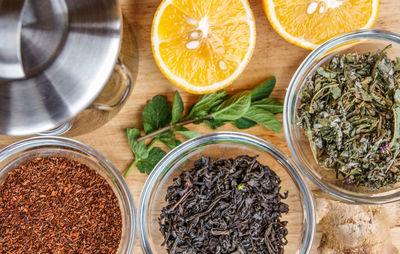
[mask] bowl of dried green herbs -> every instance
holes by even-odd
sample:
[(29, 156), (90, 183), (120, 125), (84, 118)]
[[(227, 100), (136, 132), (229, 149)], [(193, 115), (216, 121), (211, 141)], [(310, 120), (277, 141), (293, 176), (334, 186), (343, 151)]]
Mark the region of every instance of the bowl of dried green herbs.
[(322, 189), (336, 197), (351, 202), (377, 204), (392, 202), (400, 200), (400, 58), (400, 35), (388, 31), (372, 30), (363, 30), (343, 34), (325, 43), (310, 53), (297, 70), (289, 86), (285, 101), (284, 114), (284, 123), (285, 135), (290, 149), (295, 160), (310, 179)]
[(309, 186), (292, 160), (271, 143), (251, 135), (237, 132), (215, 132), (191, 139), (176, 147), (161, 160), (153, 170), (146, 182), (142, 191), (138, 207), (138, 222), (139, 238), (143, 253), (310, 253), (315, 233), (315, 214), (314, 201)]
[(128, 187), (116, 168), (110, 162), (94, 149), (80, 142), (65, 137), (36, 137), (20, 141), (8, 146), (0, 151), (0, 249), (2, 253), (80, 253), (129, 254), (133, 252), (136, 229), (134, 205)]

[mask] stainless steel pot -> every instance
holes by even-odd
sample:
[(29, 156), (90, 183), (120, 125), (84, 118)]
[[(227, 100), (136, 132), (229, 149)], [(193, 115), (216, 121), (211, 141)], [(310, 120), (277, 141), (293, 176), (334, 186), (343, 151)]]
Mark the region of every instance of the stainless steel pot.
[[(137, 67), (137, 55), (134, 37), (128, 25), (122, 28), (122, 18), (119, 5), (117, 0), (10, 0), (0, 0), (0, 32), (5, 35), (0, 42), (0, 134), (15, 136), (42, 134), (76, 136), (93, 130), (103, 125), (117, 113), (128, 96), (136, 77)], [(125, 46), (120, 43), (130, 44)]]

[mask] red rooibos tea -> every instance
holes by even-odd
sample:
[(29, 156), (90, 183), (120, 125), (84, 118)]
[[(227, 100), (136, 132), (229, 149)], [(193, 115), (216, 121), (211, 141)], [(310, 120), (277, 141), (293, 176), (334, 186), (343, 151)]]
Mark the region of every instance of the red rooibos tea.
[(122, 220), (117, 198), (106, 180), (89, 167), (76, 161), (61, 157), (41, 157), (27, 161), (9, 172), (5, 180), (0, 186), (0, 250), (5, 253), (116, 253), (121, 238)]

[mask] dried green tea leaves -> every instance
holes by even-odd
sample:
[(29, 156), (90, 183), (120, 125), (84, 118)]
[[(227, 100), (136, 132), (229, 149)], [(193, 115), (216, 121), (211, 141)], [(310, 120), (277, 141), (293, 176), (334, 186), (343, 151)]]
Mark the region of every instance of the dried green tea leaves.
[(386, 52), (390, 46), (375, 53), (360, 54), (354, 53), (334, 56), (328, 64), (319, 68), (307, 79), (300, 96), (301, 100), (298, 112), (298, 123), (310, 141), (311, 148), (317, 161), (324, 166), (335, 171), (337, 176), (343, 176), (346, 183), (370, 187), (372, 189), (376, 189), (400, 182), (400, 173), (398, 165), (400, 129), (400, 71), (398, 61), (393, 61), (388, 58)]
[(167, 206), (163, 208), (159, 218), (160, 230), (164, 237), (168, 253), (255, 253), (282, 254), (287, 243), (286, 236), (288, 232), (286, 228), (287, 221), (281, 221), (281, 215), (289, 212), (289, 206), (281, 201), (287, 198), (289, 192), (281, 193), (280, 185), (281, 180), (270, 168), (259, 163), (256, 158), (243, 155), (233, 159), (218, 159), (214, 160), (204, 157), (196, 161), (193, 169), (183, 171), (179, 177), (175, 179), (173, 184), (168, 188), (166, 196)]

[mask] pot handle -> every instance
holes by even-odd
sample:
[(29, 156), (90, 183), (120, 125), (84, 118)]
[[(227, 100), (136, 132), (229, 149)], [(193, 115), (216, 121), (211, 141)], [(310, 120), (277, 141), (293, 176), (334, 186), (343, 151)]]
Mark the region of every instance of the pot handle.
[(17, 0), (13, 1), (0, 1), (0, 22), (2, 29), (2, 38), (0, 41), (0, 78), (13, 79), (22, 78), (24, 77), (24, 73), (21, 56), (20, 45), (21, 29), (22, 23), (21, 18), (25, 1), (23, 0)]
[(121, 86), (119, 90), (123, 90), (116, 93), (114, 98), (108, 99), (111, 103), (103, 102), (93, 102), (90, 108), (95, 109), (106, 111), (110, 111), (119, 106), (126, 100), (132, 88), (132, 81), (130, 73), (124, 64), (118, 59), (113, 72), (106, 86), (110, 85), (115, 86)]
[(44, 136), (55, 136), (62, 135), (69, 131), (71, 129), (72, 125), (72, 120), (67, 122), (66, 122), (58, 126), (53, 129), (50, 130), (37, 133), (37, 135)]

